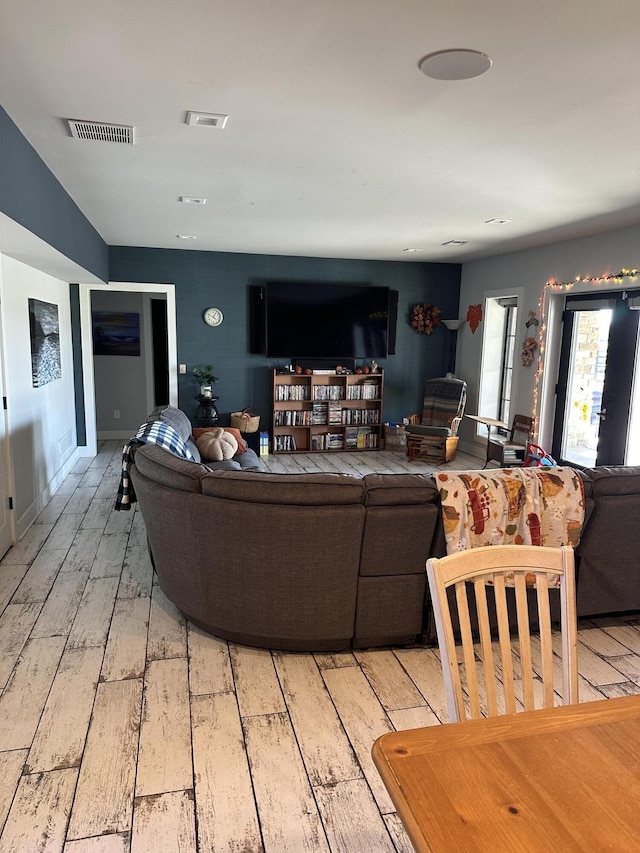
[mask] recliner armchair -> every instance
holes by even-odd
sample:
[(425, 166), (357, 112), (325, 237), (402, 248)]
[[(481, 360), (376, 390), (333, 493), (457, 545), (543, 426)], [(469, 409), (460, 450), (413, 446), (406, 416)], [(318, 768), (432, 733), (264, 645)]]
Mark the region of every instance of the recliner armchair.
[(451, 461), (456, 457), (458, 441), (458, 428), (463, 416), (466, 400), (466, 381), (453, 377), (442, 377), (429, 380), (425, 383), (423, 399), (423, 410), (419, 423), (410, 423), (406, 428), (407, 441), (406, 454), (410, 461), (422, 456), (438, 464)]

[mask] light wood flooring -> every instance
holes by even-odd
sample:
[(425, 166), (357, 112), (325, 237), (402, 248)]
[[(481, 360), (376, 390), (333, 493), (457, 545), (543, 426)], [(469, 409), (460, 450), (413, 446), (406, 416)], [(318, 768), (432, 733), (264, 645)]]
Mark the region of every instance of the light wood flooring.
[[(324, 654), (286, 654), (228, 644), (187, 624), (154, 584), (140, 511), (112, 512), (120, 464), (120, 442), (104, 442), (97, 458), (80, 461), (26, 535), (0, 562), (0, 852), (53, 851), (69, 853), (172, 853), (179, 851), (269, 853), (412, 851), (369, 755), (374, 739), (389, 730), (439, 724), (447, 719), (438, 656), (433, 648), (419, 647)], [(640, 621), (623, 619), (580, 626), (581, 699), (586, 701), (640, 692)], [(325, 470), (407, 470), (407, 463), (399, 452), (269, 457), (269, 469), (281, 471), (324, 464)], [(429, 470), (425, 463), (413, 463), (409, 470)]]

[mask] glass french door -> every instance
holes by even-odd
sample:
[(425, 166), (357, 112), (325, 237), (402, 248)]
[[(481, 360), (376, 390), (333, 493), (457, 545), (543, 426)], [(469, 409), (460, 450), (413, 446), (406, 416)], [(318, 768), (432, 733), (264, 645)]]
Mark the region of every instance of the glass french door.
[(637, 407), (640, 403), (639, 395), (633, 391), (638, 382), (638, 320), (640, 311), (634, 309), (638, 294), (615, 293), (567, 297), (563, 320), (563, 334), (557, 391), (552, 454), (560, 464), (583, 466), (632, 464), (636, 446), (640, 441), (639, 434), (632, 443), (633, 422), (638, 420)]

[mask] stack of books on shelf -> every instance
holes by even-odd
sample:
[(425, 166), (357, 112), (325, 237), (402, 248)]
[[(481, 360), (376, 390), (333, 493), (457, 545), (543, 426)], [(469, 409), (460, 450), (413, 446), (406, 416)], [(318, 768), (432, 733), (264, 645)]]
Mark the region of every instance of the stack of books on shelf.
[(328, 424), (339, 425), (343, 423), (343, 411), (340, 402), (332, 401), (328, 403)]
[(342, 450), (344, 447), (344, 439), (342, 433), (326, 433), (327, 443), (327, 449), (332, 450)]
[(322, 425), (327, 424), (328, 420), (327, 415), (327, 403), (321, 402), (313, 402), (311, 414), (311, 424), (316, 425)]
[(340, 450), (344, 449), (344, 440), (341, 433), (321, 433), (311, 435), (311, 450)]
[(269, 432), (260, 432), (259, 440), (259, 444), (260, 456), (264, 456), (269, 455)]
[(503, 450), (503, 460), (506, 466), (511, 465), (521, 464), (524, 460), (526, 453), (526, 446), (518, 447), (509, 447), (505, 446)]

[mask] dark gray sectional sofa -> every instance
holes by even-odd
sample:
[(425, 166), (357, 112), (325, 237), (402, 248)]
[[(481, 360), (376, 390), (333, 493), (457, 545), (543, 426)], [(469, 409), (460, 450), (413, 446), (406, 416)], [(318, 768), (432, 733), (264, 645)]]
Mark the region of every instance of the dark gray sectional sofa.
[[(426, 590), (425, 563), (428, 555), (443, 556), (445, 547), (435, 483), (429, 474), (369, 475), (362, 478), (337, 474), (270, 474), (231, 470), (210, 471), (203, 465), (180, 459), (157, 446), (137, 447), (131, 474), (147, 529), (150, 549), (161, 589), (191, 621), (214, 634), (241, 644), (293, 650), (327, 650), (408, 644), (426, 636), (429, 640), (430, 608)], [(640, 468), (622, 467), (585, 470), (586, 524), (578, 551), (578, 616), (640, 610), (640, 560), (635, 538), (640, 528)]]

